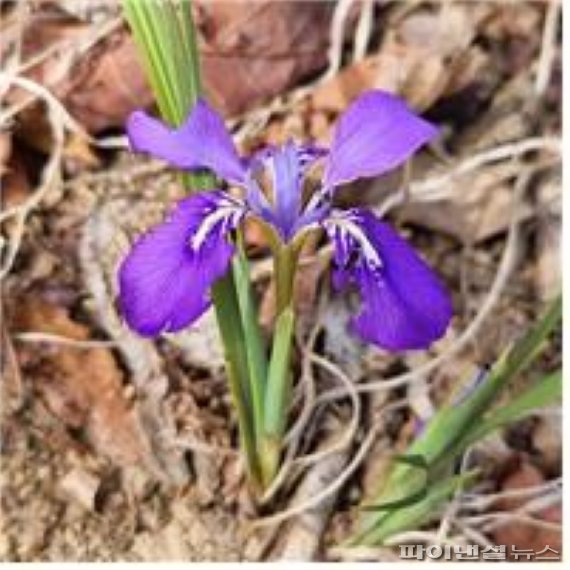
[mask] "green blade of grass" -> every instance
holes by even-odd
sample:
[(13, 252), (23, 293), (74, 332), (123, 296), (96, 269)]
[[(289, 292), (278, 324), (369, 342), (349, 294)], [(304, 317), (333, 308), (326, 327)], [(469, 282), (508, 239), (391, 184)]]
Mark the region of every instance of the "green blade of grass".
[[(556, 374), (540, 386), (532, 388), (529, 396), (522, 396), (504, 411), (492, 410), (492, 406), (502, 390), (514, 377), (525, 369), (540, 354), (548, 337), (561, 322), (561, 299), (557, 298), (534, 327), (501, 356), (486, 379), (458, 402), (445, 406), (434, 415), (423, 432), (409, 447), (406, 456), (411, 457), (423, 457), (428, 468), (430, 481), (436, 481), (447, 477), (455, 461), (475, 439), (474, 435), (481, 436), (494, 426), (501, 425), (545, 401), (552, 401), (558, 391)], [(373, 498), (365, 501), (365, 511), (377, 504), (384, 507), (396, 502), (396, 508), (389, 512), (399, 512), (398, 503), (404, 499), (417, 497), (425, 487), (426, 475), (415, 465), (400, 461), (395, 461), (385, 480)], [(358, 536), (364, 536), (373, 529), (380, 530), (390, 513), (376, 513), (364, 513), (361, 519)]]
[(280, 314), (275, 325), (273, 345), (270, 359), (264, 405), (264, 429), (259, 444), (259, 452), (261, 469), (263, 480), (266, 485), (270, 483), (275, 475), (278, 467), (281, 450), (282, 437), (284, 432), (291, 389), (291, 375), (290, 365), (295, 317), (291, 307), (287, 307)]
[[(442, 504), (447, 500), (461, 487), (466, 487), (474, 482), (478, 474), (476, 469), (465, 473), (447, 478), (437, 482), (428, 488), (422, 498), (415, 502), (394, 510), (379, 513), (378, 522), (357, 535), (348, 542), (349, 546), (359, 545), (372, 546), (382, 544), (385, 540), (394, 535), (402, 532), (415, 529), (437, 517)], [(375, 505), (369, 505), (367, 509), (373, 509)]]
[(535, 384), (507, 404), (493, 411), (478, 424), (469, 434), (462, 446), (466, 448), (495, 430), (522, 419), (534, 411), (561, 401), (562, 393), (562, 371), (558, 370), (535, 382)]
[(257, 318), (257, 310), (250, 286), (249, 271), (249, 265), (246, 257), (240, 251), (234, 259), (233, 266), (235, 281), (241, 312), (243, 332), (246, 339), (245, 348), (250, 380), (249, 386), (254, 418), (254, 427), (256, 441), (260, 437), (264, 423), (264, 398), (266, 381), (268, 369), (265, 346)]

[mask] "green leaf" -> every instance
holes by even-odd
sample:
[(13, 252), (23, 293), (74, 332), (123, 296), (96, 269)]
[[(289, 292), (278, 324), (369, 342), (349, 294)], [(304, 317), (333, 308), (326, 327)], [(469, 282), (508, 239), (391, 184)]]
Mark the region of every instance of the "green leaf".
[(233, 267), (234, 275), (239, 302), (241, 319), (245, 341), (245, 347), (249, 373), (249, 389), (254, 417), (254, 429), (256, 440), (262, 434), (264, 422), (264, 402), (265, 386), (268, 369), (265, 346), (257, 318), (257, 309), (250, 285), (249, 265), (247, 259), (240, 250), (234, 258)]
[(488, 413), (469, 434), (463, 446), (468, 447), (477, 441), (485, 437), (493, 431), (509, 424), (519, 421), (534, 411), (561, 401), (562, 395), (562, 371), (560, 370), (538, 380), (535, 384), (507, 404)]
[(432, 485), (426, 492), (420, 500), (398, 509), (394, 509), (386, 513), (381, 513), (378, 518), (378, 522), (357, 535), (348, 542), (349, 546), (360, 545), (370, 546), (382, 544), (387, 539), (396, 534), (410, 530), (416, 529), (437, 517), (442, 504), (450, 498), (459, 488), (471, 485), (475, 481), (478, 473), (475, 469), (462, 474), (440, 480)]
[(290, 390), (290, 379), (291, 375), (290, 360), (292, 349), (292, 340), (295, 320), (293, 311), (291, 307), (287, 307), (279, 316), (276, 322), (265, 397), (265, 418), (264, 433), (270, 436), (279, 436), (283, 433), (285, 425), (286, 407)]
[(382, 503), (366, 504), (359, 508), (363, 511), (370, 511), (375, 512), (402, 508), (418, 501), (424, 498), (428, 490), (428, 486), (430, 483), (430, 467), (423, 455), (399, 455), (394, 458), (394, 464), (402, 463), (410, 466), (419, 471), (420, 479), (416, 489), (402, 489), (403, 494), (400, 499), (392, 497), (391, 500)]
[(294, 326), (294, 311), (288, 306), (278, 317), (275, 327), (273, 344), (265, 394), (264, 417), (264, 429), (258, 445), (258, 451), (263, 484), (267, 486), (270, 484), (277, 472), (281, 454), (282, 438), (284, 432), (290, 398), (292, 378), (290, 367)]

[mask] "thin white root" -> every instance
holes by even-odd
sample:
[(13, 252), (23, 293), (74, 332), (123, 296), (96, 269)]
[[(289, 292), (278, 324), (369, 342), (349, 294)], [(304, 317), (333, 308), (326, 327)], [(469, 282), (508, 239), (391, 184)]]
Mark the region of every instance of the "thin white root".
[(341, 380), (347, 389), (352, 405), (353, 411), (351, 421), (344, 435), (338, 443), (324, 450), (296, 458), (293, 462), (298, 465), (308, 465), (324, 459), (326, 457), (344, 450), (350, 446), (358, 429), (361, 415), (361, 403), (352, 381), (339, 367), (323, 357), (311, 352), (309, 357), (311, 361), (327, 370), (331, 374)]
[[(322, 491), (308, 500), (301, 503), (274, 515), (258, 519), (251, 523), (252, 529), (264, 527), (276, 524), (302, 513), (317, 506), (322, 502), (340, 489), (358, 468), (366, 456), (383, 424), (378, 418), (370, 430), (357, 452), (346, 467), (332, 483)], [(384, 415), (385, 413), (406, 407), (408, 404), (407, 398), (393, 403), (385, 407), (379, 414)]]
[(557, 25), (561, 3), (557, 0), (550, 0), (546, 9), (542, 38), (540, 55), (537, 67), (534, 88), (535, 92), (538, 97), (542, 97), (546, 91), (549, 83), (556, 53), (557, 35)]
[(323, 81), (335, 76), (338, 72), (341, 66), (346, 23), (348, 18), (349, 12), (354, 0), (339, 0), (334, 10), (330, 33), (330, 45), (328, 53), (329, 65), (327, 70), (321, 79)]
[(544, 150), (560, 154), (562, 150), (561, 140), (556, 137), (531, 137), (519, 141), (498, 146), (481, 152), (467, 158), (450, 170), (438, 176), (433, 176), (422, 181), (412, 182), (410, 186), (410, 194), (413, 199), (424, 201), (438, 201), (449, 196), (450, 188), (461, 178), (485, 165), (507, 159), (516, 159), (529, 152)]
[(287, 477), (293, 464), (294, 458), (300, 444), (303, 432), (311, 416), (314, 406), (316, 391), (315, 382), (312, 367), (312, 363), (309, 357), (312, 351), (321, 328), (320, 322), (317, 322), (313, 328), (309, 337), (304, 353), (301, 380), (301, 382), (305, 389), (304, 403), (303, 408), (295, 423), (285, 436), (284, 441), (287, 446), (284, 459), (278, 473), (273, 481), (260, 500), (260, 504), (265, 504), (272, 500), (281, 488)]
[(21, 342), (32, 343), (46, 343), (59, 345), (82, 349), (108, 347), (112, 348), (118, 346), (118, 342), (111, 340), (98, 340), (94, 339), (88, 340), (80, 340), (55, 334), (32, 331), (20, 332), (11, 334), (12, 338)]
[[(43, 170), (39, 188), (23, 203), (0, 214), (0, 223), (11, 217), (15, 217), (15, 225), (7, 245), (8, 247), (0, 272), (0, 280), (4, 279), (11, 269), (19, 251), (25, 230), (26, 221), (31, 212), (38, 206), (52, 188), (61, 178), (60, 174), (61, 162), (63, 154), (65, 118), (62, 109), (62, 105), (44, 88), (35, 83), (23, 78), (9, 76), (0, 72), (0, 83), (5, 82), (15, 83), (24, 88), (41, 93), (47, 105), (47, 115), (54, 139), (53, 150)], [(0, 116), (0, 124), (4, 121)]]
[(374, 0), (361, 0), (360, 5), (360, 13), (354, 37), (354, 44), (352, 60), (355, 63), (361, 60), (365, 57), (372, 32), (374, 9)]

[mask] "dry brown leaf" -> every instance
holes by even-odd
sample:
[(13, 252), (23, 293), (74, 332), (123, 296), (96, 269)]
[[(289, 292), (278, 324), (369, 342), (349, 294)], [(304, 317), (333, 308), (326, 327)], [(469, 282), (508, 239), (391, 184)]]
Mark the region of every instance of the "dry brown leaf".
[[(203, 2), (197, 6), (197, 25), (201, 36), (200, 47), (206, 90), (214, 105), (224, 113), (231, 115), (246, 110), (265, 98), (279, 94), (299, 80), (326, 65), (329, 27), (333, 7), (328, 3), (305, 3), (301, 11), (294, 3), (263, 0), (248, 2)], [(78, 43), (94, 32), (92, 27), (58, 10), (40, 7), (26, 20), (24, 60), (29, 59), (48, 49), (60, 46), (55, 54), (29, 70), (28, 76), (51, 89), (71, 114), (91, 133), (111, 127), (123, 126), (126, 117), (134, 108), (151, 106), (153, 98), (141, 68), (133, 41), (125, 29), (116, 30), (74, 61)], [(23, 95), (12, 93), (11, 102)]]
[(17, 151), (12, 153), (2, 180), (2, 207), (7, 209), (18, 205), (24, 202), (29, 196), (32, 191), (32, 186), (28, 175), (28, 171), (20, 153)]
[[(85, 348), (62, 346), (54, 346), (39, 352), (34, 377), (35, 387), (53, 413), (71, 427), (84, 429), (88, 439), (98, 452), (123, 466), (142, 465), (158, 476), (160, 471), (138, 417), (136, 407), (125, 398), (122, 383), (122, 374), (109, 350), (105, 348), (93, 347)], [(27, 299), (18, 305), (15, 314), (14, 325), (20, 330), (30, 330), (58, 335), (78, 341), (87, 340), (90, 336), (87, 327), (70, 319), (65, 310), (36, 298)]]
[(421, 111), (429, 108), (444, 95), (448, 96), (465, 87), (475, 80), (488, 61), (478, 48), (471, 46), (476, 30), (476, 24), (484, 15), (471, 7), (453, 4), (443, 10), (421, 11), (412, 13), (394, 29), (389, 29), (379, 52), (353, 64), (317, 88), (312, 97), (314, 108), (340, 113), (362, 90), (374, 88), (396, 93), (406, 99), (411, 106)]
[[(507, 544), (510, 551), (511, 545), (519, 549), (531, 549), (535, 552), (541, 552), (547, 545), (561, 553), (561, 532), (540, 527), (522, 522), (503, 526), (493, 532), (494, 544)], [(503, 480), (501, 487), (503, 491), (522, 489), (539, 485), (545, 481), (542, 472), (528, 462), (523, 460), (517, 468)], [(532, 515), (535, 517), (552, 523), (561, 523), (561, 505), (554, 505)], [(502, 511), (513, 511), (522, 506), (529, 499), (513, 498), (500, 500), (497, 505)]]
[(279, 94), (302, 78), (326, 65), (330, 22), (334, 6), (327, 2), (275, 2), (271, 0), (261, 0), (246, 2), (204, 2), (199, 5), (198, 27), (202, 33), (203, 42), (201, 48), (207, 90), (214, 104), (229, 114), (242, 112), (269, 96)]
[[(516, 173), (516, 166), (508, 163), (499, 163), (474, 174), (470, 174), (468, 180), (457, 179), (454, 183), (448, 198), (433, 202), (412, 201), (401, 207), (401, 216), (404, 221), (455, 237), (461, 242), (475, 244), (498, 234), (507, 228), (512, 217), (513, 195), (512, 185), (509, 181)], [(521, 208), (521, 215), (524, 219), (532, 213), (530, 205), (524, 203)]]

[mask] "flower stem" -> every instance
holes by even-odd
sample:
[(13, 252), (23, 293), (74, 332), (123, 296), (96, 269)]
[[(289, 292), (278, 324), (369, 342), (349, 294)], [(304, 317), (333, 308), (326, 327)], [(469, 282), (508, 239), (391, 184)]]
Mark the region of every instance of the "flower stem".
[(292, 376), (290, 365), (294, 327), (294, 313), (291, 307), (287, 307), (280, 314), (276, 323), (265, 397), (264, 422), (264, 431), (258, 445), (259, 461), (263, 486), (268, 486), (276, 475), (281, 455), (282, 441), (285, 430), (287, 414), (289, 410), (290, 397), (292, 389)]
[(276, 304), (276, 315), (278, 316), (287, 308), (292, 304), (293, 292), (296, 266), (298, 257), (296, 250), (291, 247), (292, 246), (288, 244), (279, 248), (274, 254), (274, 271)]
[(259, 463), (263, 485), (267, 487), (276, 475), (281, 457), (283, 435), (285, 431), (287, 415), (289, 410), (292, 385), (291, 357), (295, 322), (293, 304), (294, 281), (299, 251), (290, 244), (286, 244), (274, 251), (274, 272), (276, 292), (276, 306), (277, 316), (265, 395), (263, 434), (258, 444)]

